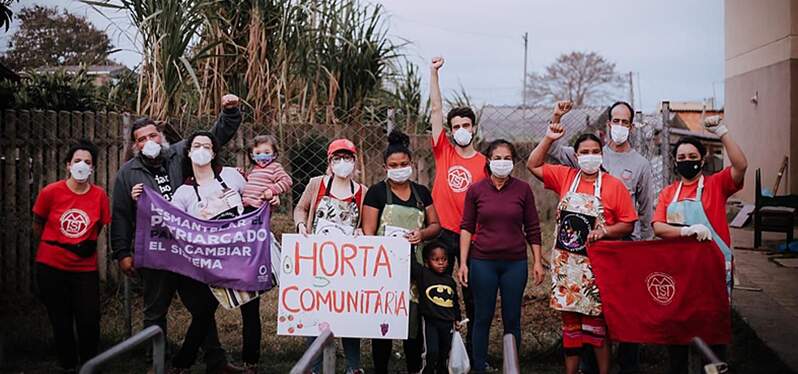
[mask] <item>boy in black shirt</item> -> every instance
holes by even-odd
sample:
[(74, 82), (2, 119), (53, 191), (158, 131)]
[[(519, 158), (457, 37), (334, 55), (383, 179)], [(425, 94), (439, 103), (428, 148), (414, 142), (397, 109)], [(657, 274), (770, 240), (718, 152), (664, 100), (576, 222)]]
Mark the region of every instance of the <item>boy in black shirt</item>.
[(424, 246), (422, 253), (426, 268), (415, 261), (411, 261), (411, 279), (416, 283), (419, 293), (420, 312), (423, 318), (426, 352), (426, 363), (423, 373), (448, 373), (447, 362), (451, 346), (453, 329), (458, 327), (458, 323), (461, 318), (456, 284), (452, 276), (445, 272), (448, 264), (448, 260), (446, 247), (440, 242), (433, 241)]

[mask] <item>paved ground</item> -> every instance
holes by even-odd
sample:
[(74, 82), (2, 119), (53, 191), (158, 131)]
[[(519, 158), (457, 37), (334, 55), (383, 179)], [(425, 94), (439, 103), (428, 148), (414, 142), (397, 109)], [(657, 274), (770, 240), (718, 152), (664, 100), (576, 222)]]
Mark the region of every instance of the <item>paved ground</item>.
[[(752, 250), (753, 238), (753, 231), (732, 229), (732, 238), (734, 250), (737, 281), (733, 295), (734, 308), (745, 322), (753, 329), (758, 337), (794, 372), (798, 372), (798, 268), (785, 266), (782, 264), (790, 264), (798, 254), (781, 254), (765, 249)], [(784, 242), (784, 235), (765, 233), (763, 246), (773, 249), (780, 241)], [(776, 261), (786, 259), (788, 261)]]

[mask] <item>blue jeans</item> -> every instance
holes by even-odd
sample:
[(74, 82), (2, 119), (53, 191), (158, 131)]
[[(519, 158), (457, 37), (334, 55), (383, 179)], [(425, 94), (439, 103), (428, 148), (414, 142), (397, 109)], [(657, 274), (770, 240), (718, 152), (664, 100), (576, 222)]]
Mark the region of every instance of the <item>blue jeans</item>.
[(488, 351), (490, 327), (495, 313), (497, 292), (501, 291), (501, 308), (504, 333), (510, 333), (514, 335), (516, 343), (516, 348), (520, 350), (521, 337), (520, 332), (520, 321), (522, 300), (528, 277), (528, 265), (527, 260), (508, 261), (500, 260), (487, 260), (469, 259), (469, 287), (473, 293), (475, 309), (475, 318), (473, 338), (473, 353), (474, 359), (473, 368), (475, 372), (485, 371)]
[[(350, 369), (355, 370), (361, 368), (360, 355), (360, 338), (341, 338), (346, 364), (347, 371)], [(314, 364), (314, 372), (321, 373), (322, 355), (320, 357)], [(316, 338), (314, 337), (306, 337), (306, 345), (309, 347)]]

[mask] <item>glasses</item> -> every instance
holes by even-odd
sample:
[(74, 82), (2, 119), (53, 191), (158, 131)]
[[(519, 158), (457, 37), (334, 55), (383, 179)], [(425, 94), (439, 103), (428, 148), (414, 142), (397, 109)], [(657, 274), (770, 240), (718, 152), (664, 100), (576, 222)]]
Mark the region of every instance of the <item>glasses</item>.
[(347, 161), (354, 161), (354, 157), (349, 155), (336, 155), (332, 157), (332, 161), (334, 162)]
[(191, 145), (191, 149), (197, 149), (204, 148), (208, 150), (212, 150), (213, 145), (209, 143), (210, 144), (207, 144), (195, 143)]

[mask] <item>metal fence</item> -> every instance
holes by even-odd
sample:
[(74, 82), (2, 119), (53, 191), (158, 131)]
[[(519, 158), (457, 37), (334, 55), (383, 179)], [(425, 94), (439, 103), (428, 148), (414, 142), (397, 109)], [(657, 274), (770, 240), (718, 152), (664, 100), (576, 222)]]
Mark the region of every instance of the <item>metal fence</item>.
[[(42, 187), (66, 176), (67, 172), (63, 159), (70, 144), (81, 138), (91, 139), (100, 148), (92, 181), (112, 192), (116, 171), (129, 157), (129, 125), (135, 119), (134, 115), (109, 112), (84, 112), (24, 111), (5, 110), (0, 117), (0, 152), (3, 162), (0, 168), (2, 216), (6, 223), (0, 231), (0, 289), (4, 291), (28, 293), (34, 289), (33, 265), (36, 245), (31, 228), (33, 202)], [(288, 119), (274, 123), (254, 123), (246, 118), (235, 138), (225, 147), (225, 165), (250, 168), (248, 144), (255, 135), (272, 134), (278, 139), (279, 159), (295, 182), (290, 198), (284, 198), (276, 214), (289, 221), (290, 213), (310, 178), (327, 172), (326, 146), (332, 139), (344, 137), (351, 139), (359, 149), (357, 179), (368, 186), (384, 178), (383, 151), (386, 147), (388, 130), (396, 126), (410, 134), (417, 182), (432, 188), (435, 172), (429, 130), (422, 125), (405, 123), (398, 125), (387, 119), (380, 123), (356, 124), (333, 124), (311, 123)], [(544, 190), (525, 168), (525, 158), (545, 133), (551, 114), (551, 108), (526, 108), (506, 106), (485, 106), (477, 109), (477, 148), (500, 137), (515, 144), (522, 159), (516, 165), (515, 176), (531, 182), (542, 219), (551, 219), (557, 200), (553, 193)], [(566, 142), (585, 131), (602, 132), (606, 123), (606, 108), (576, 108), (562, 119), (569, 134), (562, 141)], [(195, 131), (209, 129), (217, 116), (185, 117), (164, 122), (164, 131), (170, 142), (176, 142)], [(102, 280), (119, 279), (117, 265), (110, 263), (108, 235), (105, 229), (98, 241), (99, 271)], [(639, 131), (634, 143), (643, 155), (654, 161), (658, 148), (649, 132)]]

